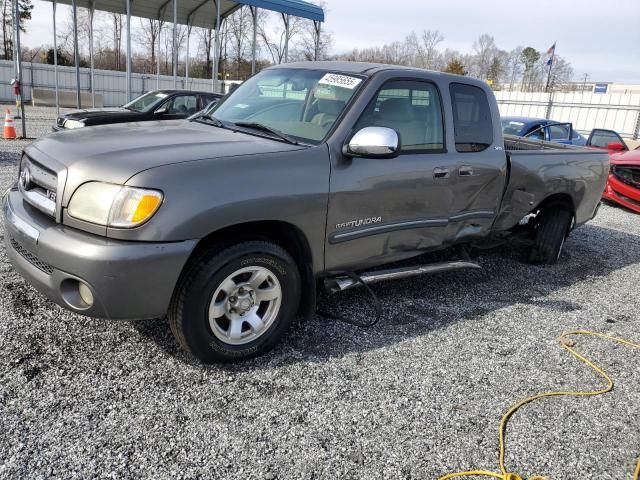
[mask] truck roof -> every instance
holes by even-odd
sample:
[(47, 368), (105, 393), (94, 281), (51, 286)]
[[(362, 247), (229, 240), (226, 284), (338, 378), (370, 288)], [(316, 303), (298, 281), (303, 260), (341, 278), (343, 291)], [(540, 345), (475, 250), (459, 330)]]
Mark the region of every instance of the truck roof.
[(428, 72), (434, 75), (446, 77), (459, 81), (463, 78), (465, 83), (487, 86), (485, 82), (473, 78), (414, 67), (388, 64), (362, 62), (340, 61), (306, 61), (275, 65), (268, 68), (296, 68), (314, 70), (326, 70), (370, 76), (381, 71), (396, 71), (419, 72), (421, 73)]

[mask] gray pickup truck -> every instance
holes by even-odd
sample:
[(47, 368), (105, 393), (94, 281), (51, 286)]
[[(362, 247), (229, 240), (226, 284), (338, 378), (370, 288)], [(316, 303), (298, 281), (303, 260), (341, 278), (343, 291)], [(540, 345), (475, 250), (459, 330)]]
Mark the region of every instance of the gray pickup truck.
[(375, 64), (324, 62), (275, 66), (251, 78), (211, 110), (189, 120), (89, 127), (42, 137), (24, 150), (17, 184), (3, 196), (6, 251), (16, 270), (50, 299), (69, 310), (91, 316), (115, 319), (167, 318), (180, 345), (204, 362), (233, 361), (267, 352), (281, 339), (294, 319), (314, 312), (317, 287), (328, 283), (341, 289), (354, 285), (354, 271), (366, 282), (412, 274), (474, 266), (473, 262), (453, 261), (405, 269), (384, 269), (380, 266), (429, 251), (490, 240), (507, 241), (517, 234), (528, 238), (531, 262), (556, 263), (569, 231), (595, 217), (608, 172), (608, 153), (570, 146), (503, 137), (497, 104), (491, 90), (482, 81), (422, 70)]

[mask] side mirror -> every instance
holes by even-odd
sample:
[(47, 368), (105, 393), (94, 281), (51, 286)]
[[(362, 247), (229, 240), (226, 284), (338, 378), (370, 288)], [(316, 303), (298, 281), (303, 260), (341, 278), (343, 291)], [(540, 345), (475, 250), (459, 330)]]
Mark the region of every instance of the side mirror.
[(399, 154), (400, 142), (398, 134), (395, 130), (385, 127), (364, 127), (353, 135), (349, 142), (343, 148), (343, 153), (345, 156), (356, 157), (379, 158), (391, 158), (395, 157)]
[(624, 144), (617, 142), (611, 142), (607, 144), (607, 149), (610, 151), (624, 151), (626, 150), (626, 146)]
[(168, 111), (169, 111), (167, 106), (163, 106), (155, 110), (154, 114), (157, 115), (162, 115), (168, 113)]

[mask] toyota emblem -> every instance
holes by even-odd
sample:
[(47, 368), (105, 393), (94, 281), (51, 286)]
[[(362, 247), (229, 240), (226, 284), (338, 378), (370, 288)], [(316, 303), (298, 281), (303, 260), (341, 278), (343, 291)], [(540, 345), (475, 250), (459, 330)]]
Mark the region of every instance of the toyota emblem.
[(19, 181), (22, 188), (26, 190), (30, 185), (31, 181), (31, 177), (30, 172), (28, 168), (26, 168), (21, 172)]

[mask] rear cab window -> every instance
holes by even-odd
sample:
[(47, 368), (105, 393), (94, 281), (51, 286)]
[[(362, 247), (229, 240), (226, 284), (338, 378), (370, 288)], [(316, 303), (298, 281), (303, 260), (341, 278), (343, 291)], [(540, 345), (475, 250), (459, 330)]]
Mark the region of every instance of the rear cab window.
[(457, 83), (451, 83), (449, 88), (452, 102), (455, 144), (457, 152), (465, 153), (470, 152), (479, 152), (488, 148), (493, 142), (493, 129), (492, 118), (488, 100), (484, 90), (475, 86)]

